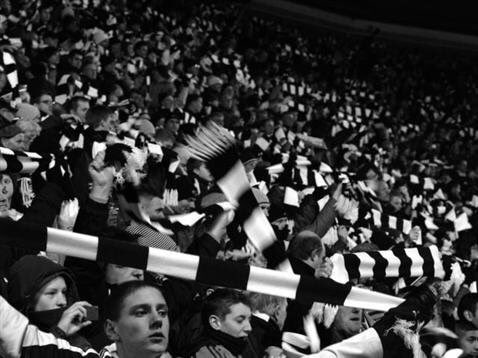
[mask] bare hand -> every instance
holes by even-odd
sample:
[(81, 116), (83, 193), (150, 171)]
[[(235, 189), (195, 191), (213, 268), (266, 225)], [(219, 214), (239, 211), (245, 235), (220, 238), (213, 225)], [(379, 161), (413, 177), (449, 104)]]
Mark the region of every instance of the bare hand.
[(83, 328), (91, 324), (93, 322), (85, 320), (87, 314), (86, 308), (91, 306), (88, 302), (82, 301), (76, 302), (63, 312), (62, 316), (57, 326), (68, 336), (73, 335)]

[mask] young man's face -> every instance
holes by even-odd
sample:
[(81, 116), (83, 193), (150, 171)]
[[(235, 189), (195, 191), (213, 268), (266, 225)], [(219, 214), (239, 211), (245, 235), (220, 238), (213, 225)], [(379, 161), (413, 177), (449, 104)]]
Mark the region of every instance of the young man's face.
[(53, 100), (52, 96), (48, 94), (45, 94), (41, 96), (38, 101), (38, 108), (42, 113), (50, 115), (52, 114)]
[(89, 102), (87, 101), (78, 101), (77, 107), (73, 110), (72, 109), (72, 114), (76, 115), (77, 117), (81, 119), (82, 123), (85, 123), (86, 118), (86, 114), (90, 107)]
[(469, 330), (465, 332), (461, 332), (460, 336), (459, 341), (460, 348), (464, 351), (462, 356), (478, 357), (478, 329), (476, 330)]
[(117, 343), (119, 352), (123, 351), (124, 356), (148, 357), (155, 353), (162, 353), (167, 350), (169, 333), (169, 327), (168, 308), (164, 297), (160, 291), (151, 287), (144, 287), (127, 296), (123, 303), (119, 319), (115, 322), (110, 322), (115, 335), (114, 339)]
[(243, 338), (247, 337), (251, 330), (250, 320), (251, 314), (251, 310), (248, 306), (241, 303), (237, 303), (230, 306), (230, 311), (223, 319), (219, 319), (217, 326), (218, 330), (231, 336), (237, 338)]

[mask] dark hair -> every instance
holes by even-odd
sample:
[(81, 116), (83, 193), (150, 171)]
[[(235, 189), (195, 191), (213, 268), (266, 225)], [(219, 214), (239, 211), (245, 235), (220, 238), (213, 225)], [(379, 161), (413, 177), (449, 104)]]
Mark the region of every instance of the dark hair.
[(194, 158), (189, 158), (186, 165), (187, 169), (187, 171), (190, 173), (194, 171), (192, 170), (199, 169), (204, 162), (198, 159)]
[(102, 308), (102, 315), (104, 319), (109, 319), (115, 321), (119, 319), (123, 304), (126, 298), (137, 291), (144, 288), (153, 288), (157, 290), (162, 294), (161, 290), (158, 286), (148, 283), (144, 281), (136, 281), (132, 281), (126, 282), (114, 287), (106, 300), (104, 305)]
[(294, 257), (302, 260), (306, 260), (311, 257), (314, 250), (323, 250), (323, 245), (318, 235), (310, 231), (302, 231), (293, 238), (290, 243), (288, 250), (290, 254)]
[(251, 308), (251, 303), (247, 296), (243, 293), (239, 291), (231, 289), (223, 288), (217, 289), (206, 298), (202, 311), (202, 317), (203, 323), (207, 326), (209, 326), (209, 318), (211, 315), (215, 315), (222, 319), (231, 311), (230, 308), (231, 306), (236, 304), (241, 303)]
[(144, 168), (147, 173), (145, 177), (141, 180), (141, 182), (137, 188), (138, 194), (147, 194), (158, 197), (162, 198), (166, 186), (167, 176), (167, 171), (163, 164), (159, 162), (156, 162), (154, 158), (149, 157)]
[(478, 293), (469, 293), (465, 295), (464, 295), (461, 300), (458, 306), (458, 315), (460, 320), (465, 321), (467, 320), (464, 316), (464, 311), (469, 311), (473, 313), (473, 315), (476, 311), (478, 307)]
[(460, 320), (455, 323), (455, 331), (460, 337), (460, 332), (474, 331), (478, 331), (478, 327), (471, 323), (472, 322)]
[(90, 108), (86, 114), (86, 123), (89, 124), (93, 128), (97, 128), (100, 124), (103, 121), (107, 119), (107, 117), (108, 117), (114, 113), (112, 109), (105, 106), (100, 105), (96, 105), (96, 106)]
[(78, 107), (79, 102), (88, 102), (89, 104), (89, 99), (84, 96), (80, 95), (74, 95), (69, 102), (69, 107), (68, 105), (69, 110), (76, 110)]

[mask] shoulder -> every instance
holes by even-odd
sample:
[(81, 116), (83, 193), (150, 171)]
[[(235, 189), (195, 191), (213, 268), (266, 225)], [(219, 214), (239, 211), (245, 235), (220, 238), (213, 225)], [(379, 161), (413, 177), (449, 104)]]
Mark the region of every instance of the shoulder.
[(194, 355), (197, 358), (231, 358), (235, 357), (232, 353), (223, 346), (221, 345), (215, 345), (211, 344), (213, 345), (205, 345), (199, 348)]

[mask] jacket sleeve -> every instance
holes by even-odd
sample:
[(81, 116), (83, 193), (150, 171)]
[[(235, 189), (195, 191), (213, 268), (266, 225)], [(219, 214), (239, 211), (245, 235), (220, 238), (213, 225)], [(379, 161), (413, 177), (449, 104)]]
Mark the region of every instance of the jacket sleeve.
[(61, 204), (65, 197), (64, 191), (57, 183), (47, 182), (34, 199), (30, 208), (28, 208), (19, 222), (28, 222), (48, 226), (52, 225), (61, 208)]
[(341, 342), (327, 347), (318, 353), (306, 356), (312, 358), (359, 358), (363, 357), (376, 358), (382, 358), (384, 355), (381, 341), (376, 329), (370, 328)]
[(79, 348), (71, 346), (67, 341), (56, 338), (53, 334), (42, 332), (36, 327), (30, 324), (27, 318), (8, 304), (4, 298), (0, 296), (0, 355), (4, 358), (36, 357), (73, 358), (98, 358), (98, 353), (92, 349), (85, 351)]
[(80, 208), (77, 219), (75, 225), (74, 231), (77, 232), (92, 235), (97, 235), (107, 227), (108, 213), (108, 204), (99, 203), (89, 198), (88, 198), (85, 205)]
[(332, 197), (328, 200), (323, 209), (319, 211), (318, 205), (311, 195), (308, 199), (304, 201), (296, 215), (295, 223), (297, 232), (308, 230), (315, 232), (320, 237), (324, 236), (333, 224), (336, 216), (335, 208), (334, 206), (336, 201)]

